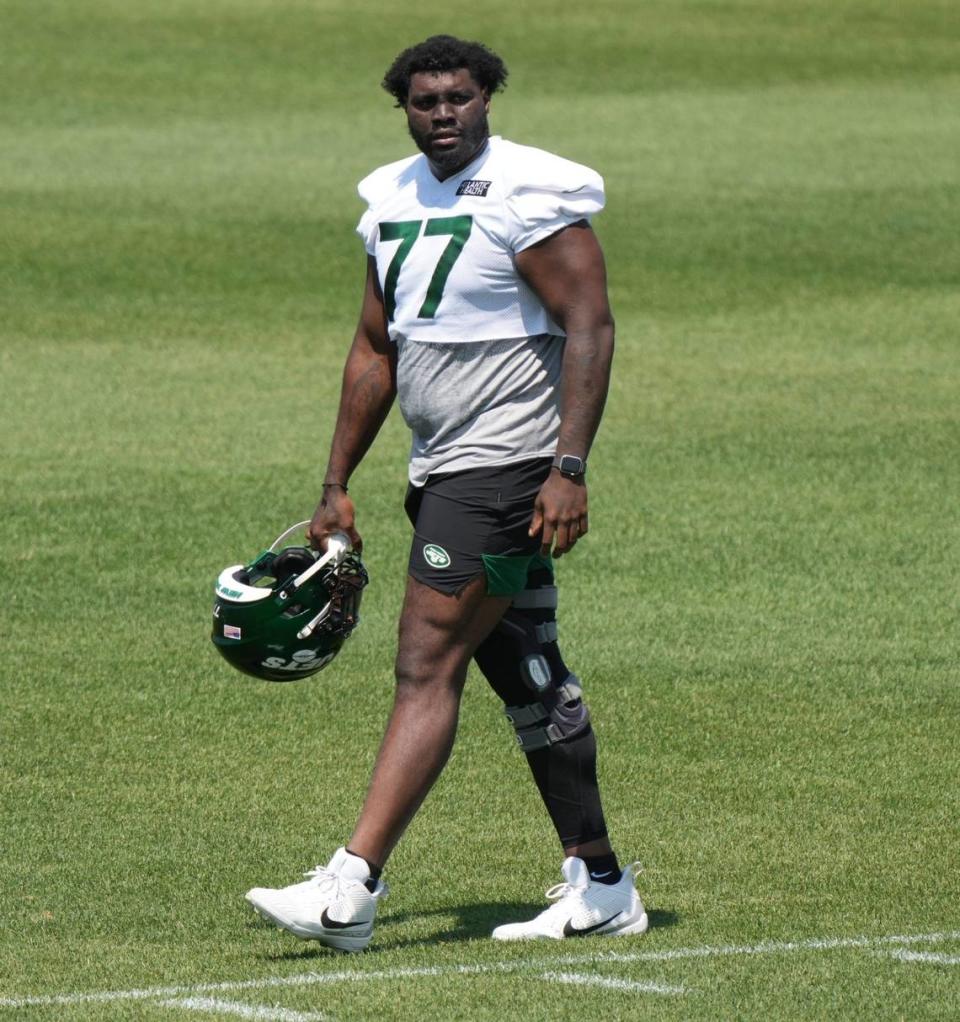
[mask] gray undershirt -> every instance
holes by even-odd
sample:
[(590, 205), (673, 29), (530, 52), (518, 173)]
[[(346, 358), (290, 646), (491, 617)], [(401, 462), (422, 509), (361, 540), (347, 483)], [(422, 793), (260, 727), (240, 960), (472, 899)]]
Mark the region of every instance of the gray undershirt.
[(555, 455), (559, 430), (559, 389), (565, 337), (545, 335), (525, 338), (472, 342), (433, 343), (398, 339), (398, 395), (401, 412), (413, 435), (409, 470), (410, 482), (421, 486), (429, 475)]

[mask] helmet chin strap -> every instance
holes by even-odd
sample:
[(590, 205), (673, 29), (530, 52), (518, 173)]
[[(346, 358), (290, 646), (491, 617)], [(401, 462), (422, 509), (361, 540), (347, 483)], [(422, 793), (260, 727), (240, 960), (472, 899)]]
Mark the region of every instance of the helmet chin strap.
[[(343, 533), (336, 533), (327, 538), (327, 550), (316, 562), (294, 580), (293, 588), (298, 589), (323, 568), (332, 562), (335, 566), (341, 563), (350, 549), (350, 543), (348, 537)], [(328, 602), (315, 617), (308, 622), (297, 634), (299, 641), (309, 637), (326, 617), (331, 607), (331, 602)]]
[(297, 633), (297, 640), (303, 640), (310, 636), (328, 614), (332, 602), (328, 602), (318, 614)]
[(311, 523), (308, 519), (297, 523), (290, 527), (281, 534), (268, 549), (272, 551), (276, 550), (282, 544), (292, 535)]
[[(339, 565), (351, 548), (349, 538), (343, 532), (337, 532), (328, 537), (326, 552), (294, 580), (293, 589), (298, 589), (310, 579), (319, 570), (332, 562)], [(283, 532), (268, 549), (273, 551), (280, 547), (288, 538), (310, 523), (309, 519), (295, 524)]]
[(316, 562), (294, 580), (293, 588), (298, 589), (317, 573), (320, 569), (333, 562), (335, 566), (341, 563), (350, 549), (350, 541), (344, 533), (336, 533), (327, 538), (327, 550)]

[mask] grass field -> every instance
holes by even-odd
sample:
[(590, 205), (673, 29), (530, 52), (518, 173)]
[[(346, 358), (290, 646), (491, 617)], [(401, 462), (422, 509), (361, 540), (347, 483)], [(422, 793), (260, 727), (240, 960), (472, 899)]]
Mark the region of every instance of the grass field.
[[(946, 0), (599, 0), (582, 9), (500, 0), (440, 18), (370, 1), (7, 0), (2, 4), (0, 144), (0, 550), (6, 589), (0, 613), (0, 1019), (193, 1019), (816, 1018), (960, 1018), (960, 119), (960, 13)], [(472, 676), (453, 760), (387, 869), (392, 888), (369, 953), (343, 957), (257, 924), (241, 896), (250, 885), (290, 883), (349, 835), (391, 698), (391, 660), (409, 536), (401, 513), (407, 436), (396, 413), (353, 481), (371, 576), (362, 628), (332, 669), (301, 685), (271, 686), (232, 673), (207, 640), (213, 578), (314, 508), (362, 280), (355, 183), (368, 169), (411, 151), (401, 117), (377, 84), (398, 48), (440, 29), (489, 41), (512, 67), (510, 87), (493, 105), (494, 130), (596, 166), (607, 178), (609, 207), (595, 225), (607, 252), (618, 331), (616, 380), (591, 465), (591, 537), (560, 565), (563, 648), (586, 685), (600, 741), (608, 820), (622, 860), (640, 859), (653, 928), (642, 938), (495, 947), (489, 928), (536, 910), (559, 872), (560, 854), (493, 693)]]

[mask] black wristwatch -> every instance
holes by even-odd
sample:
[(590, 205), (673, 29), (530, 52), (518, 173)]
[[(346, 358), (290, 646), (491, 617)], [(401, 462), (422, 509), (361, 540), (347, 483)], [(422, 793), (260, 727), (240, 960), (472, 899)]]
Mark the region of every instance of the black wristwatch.
[(562, 476), (573, 479), (578, 479), (584, 476), (586, 472), (586, 460), (577, 456), (571, 455), (558, 455), (553, 462), (553, 467), (559, 470)]

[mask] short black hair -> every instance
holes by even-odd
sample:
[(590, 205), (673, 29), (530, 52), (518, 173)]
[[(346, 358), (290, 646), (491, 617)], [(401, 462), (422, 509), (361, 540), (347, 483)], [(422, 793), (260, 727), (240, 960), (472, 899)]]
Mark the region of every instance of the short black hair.
[(405, 106), (408, 97), (411, 77), (418, 72), (440, 72), (467, 69), (476, 82), (490, 95), (505, 87), (508, 71), (501, 58), (482, 43), (465, 41), (449, 35), (435, 35), (401, 52), (387, 71), (381, 86), (396, 99), (398, 108)]

